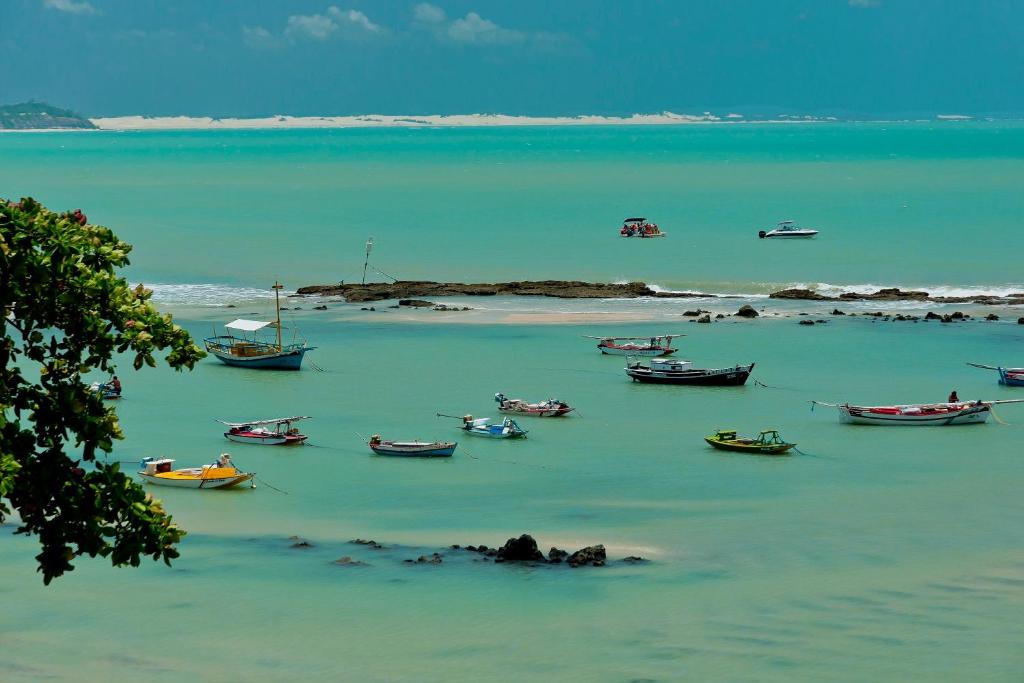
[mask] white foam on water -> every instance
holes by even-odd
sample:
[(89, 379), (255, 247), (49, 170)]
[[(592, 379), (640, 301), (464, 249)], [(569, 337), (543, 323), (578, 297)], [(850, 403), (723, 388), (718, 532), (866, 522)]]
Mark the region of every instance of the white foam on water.
[(906, 291), (923, 291), (934, 297), (972, 297), (989, 296), (1004, 297), (1014, 294), (1024, 293), (1024, 284), (978, 285), (965, 286), (959, 285), (927, 285), (887, 284), (864, 283), (860, 284), (833, 284), (832, 283), (795, 283), (787, 286), (791, 288), (809, 289), (826, 296), (838, 296), (843, 293), (871, 294), (883, 289), (897, 288)]
[[(218, 306), (268, 300), (275, 298), (272, 290), (207, 283), (186, 284), (150, 283), (143, 283), (144, 287), (153, 291), (153, 302), (168, 305)], [(282, 291), (282, 296), (286, 296), (289, 292)]]

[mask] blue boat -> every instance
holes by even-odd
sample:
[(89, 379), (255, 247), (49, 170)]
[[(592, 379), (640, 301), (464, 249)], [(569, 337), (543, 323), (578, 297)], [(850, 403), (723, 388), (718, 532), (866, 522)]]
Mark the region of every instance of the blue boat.
[[(279, 299), (280, 283), (275, 283), (276, 322), (237, 319), (224, 326), (230, 333), (223, 335), (217, 335), (204, 339), (206, 350), (222, 362), (230, 366), (258, 369), (299, 370), (305, 353), (316, 348), (308, 346), (305, 342), (286, 345), (282, 343)], [(276, 343), (259, 340), (255, 337), (255, 332), (270, 326), (276, 327)], [(230, 332), (237, 331), (239, 336)]]
[(972, 363), (968, 363), (968, 365), (979, 368), (984, 369), (996, 370), (999, 375), (998, 383), (1008, 386), (1024, 387), (1024, 368), (1006, 368), (999, 366), (994, 366)]
[(429, 442), (411, 441), (403, 442), (382, 440), (380, 434), (374, 434), (368, 442), (369, 447), (376, 455), (411, 457), (451, 457), (457, 446), (457, 442)]

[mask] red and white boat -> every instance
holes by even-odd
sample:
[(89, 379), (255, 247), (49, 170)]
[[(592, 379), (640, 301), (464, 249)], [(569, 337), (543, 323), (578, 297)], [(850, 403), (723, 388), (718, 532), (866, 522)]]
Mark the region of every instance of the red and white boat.
[(252, 421), (239, 423), (233, 423), (217, 420), (230, 428), (223, 434), (226, 438), (234, 442), (264, 445), (300, 445), (309, 438), (291, 425), (295, 422), (311, 417), (309, 416), (294, 416), (294, 417)]
[(992, 412), (992, 406), (996, 404), (1022, 402), (1019, 400), (974, 401), (966, 402), (898, 405), (888, 406), (856, 406), (848, 404), (835, 404), (815, 401), (811, 403), (837, 408), (840, 422), (851, 424), (894, 426), (941, 426), (985, 423)]
[(557, 399), (550, 399), (536, 403), (528, 403), (519, 399), (509, 399), (501, 392), (495, 394), (495, 400), (498, 404), (498, 410), (502, 413), (524, 416), (545, 417), (558, 417), (566, 415), (575, 409), (564, 402)]
[(641, 356), (645, 357), (668, 356), (678, 350), (671, 347), (671, 342), (674, 337), (684, 335), (663, 335), (648, 337), (600, 337), (588, 336), (588, 338), (599, 340), (597, 347), (604, 355)]

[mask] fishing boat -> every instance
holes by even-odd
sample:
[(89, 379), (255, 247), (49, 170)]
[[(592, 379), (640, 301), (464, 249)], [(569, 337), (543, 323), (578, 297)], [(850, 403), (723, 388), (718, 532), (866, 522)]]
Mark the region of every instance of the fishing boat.
[(508, 399), (504, 394), (499, 392), (494, 397), (498, 405), (499, 412), (524, 416), (543, 417), (558, 417), (566, 415), (575, 409), (564, 402), (557, 399), (550, 399), (536, 403), (528, 403), (519, 399)]
[(174, 459), (164, 458), (144, 458), (141, 462), (144, 468), (138, 473), (144, 480), (153, 484), (176, 487), (200, 489), (231, 488), (252, 480), (256, 474), (238, 470), (232, 462), (229, 454), (223, 453), (214, 463), (195, 468), (173, 469)]
[(716, 449), (762, 455), (784, 455), (798, 444), (785, 442), (777, 430), (762, 430), (756, 438), (749, 438), (737, 437), (736, 430), (719, 430), (713, 435), (705, 437), (706, 442)]
[(657, 224), (650, 223), (644, 217), (632, 217), (624, 220), (619, 234), (624, 237), (650, 238), (663, 237), (667, 234), (662, 232)]
[[(222, 335), (215, 335), (204, 340), (206, 350), (228, 366), (262, 369), (299, 370), (305, 353), (315, 349), (304, 342), (283, 345), (280, 312), (279, 293), (283, 286), (278, 282), (273, 286), (275, 294), (276, 321), (258, 321), (237, 319), (224, 326), (230, 333)], [(256, 332), (270, 326), (276, 328), (276, 343), (261, 340), (256, 337)]]
[(673, 337), (684, 336), (680, 335), (663, 335), (647, 337), (600, 337), (585, 335), (585, 337), (598, 340), (597, 348), (603, 355), (637, 356), (647, 357), (664, 356), (672, 355), (677, 349), (670, 347)]
[(653, 359), (648, 366), (642, 366), (639, 361), (627, 361), (625, 372), (634, 382), (702, 386), (737, 386), (745, 384), (754, 367), (754, 363), (726, 368), (712, 369), (693, 369), (691, 361), (668, 359)]
[(941, 426), (985, 423), (992, 412), (992, 406), (997, 404), (1023, 402), (1024, 399), (1010, 400), (955, 402), (882, 406), (855, 406), (847, 403), (837, 404), (813, 400), (811, 404), (837, 408), (840, 422), (851, 424), (894, 426)]
[(490, 424), (491, 418), (478, 418), (474, 419), (472, 415), (466, 415), (462, 418), (463, 424), (462, 429), (470, 434), (491, 438), (524, 438), (528, 430), (523, 430), (512, 418), (506, 417), (498, 424)]
[(766, 230), (762, 230), (758, 232), (758, 237), (762, 239), (771, 238), (811, 238), (817, 235), (819, 231), (814, 229), (799, 227), (791, 219), (778, 222), (774, 229)]
[(415, 457), (451, 457), (457, 446), (456, 442), (387, 441), (382, 439), (380, 434), (373, 434), (367, 444), (376, 455)]
[(216, 420), (230, 428), (223, 434), (227, 439), (235, 442), (265, 445), (299, 445), (306, 441), (308, 437), (300, 433), (298, 428), (291, 426), (296, 422), (310, 418), (310, 416), (296, 416), (285, 418), (260, 420), (238, 423), (227, 422), (220, 420)]
[(994, 366), (971, 363), (967, 363), (968, 365), (979, 368), (984, 369), (996, 370), (999, 375), (998, 383), (1008, 386), (1024, 386), (1024, 368), (1006, 368), (999, 366)]

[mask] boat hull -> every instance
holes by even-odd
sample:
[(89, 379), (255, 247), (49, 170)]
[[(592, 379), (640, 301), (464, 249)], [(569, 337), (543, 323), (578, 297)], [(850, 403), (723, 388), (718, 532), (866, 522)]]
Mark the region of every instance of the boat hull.
[(517, 438), (526, 438), (526, 432), (522, 431), (513, 432), (502, 430), (494, 430), (475, 428), (464, 429), (468, 434), (488, 438), (506, 439)]
[(772, 233), (770, 232), (765, 234), (764, 239), (805, 239), (814, 237), (819, 233), (816, 231), (798, 232), (792, 231), (794, 232), (782, 233)]
[(576, 409), (570, 407), (568, 408), (534, 410), (527, 410), (525, 411), (499, 408), (498, 411), (504, 414), (527, 417), (561, 417), (566, 415)]
[(1013, 369), (999, 368), (999, 383), (1008, 386), (1015, 386), (1017, 387), (1024, 386), (1024, 369), (1013, 368)]
[(598, 347), (602, 354), (607, 355), (625, 356), (652, 357), (667, 356), (675, 353), (676, 349), (668, 348), (628, 348), (612, 346), (603, 346), (599, 345)]
[(206, 478), (196, 477), (192, 478), (174, 477), (166, 477), (139, 472), (140, 476), (149, 483), (157, 485), (182, 488), (203, 489), (228, 489), (250, 481), (254, 477), (254, 473), (241, 473), (228, 477), (214, 477)]
[(430, 444), (396, 443), (383, 442), (379, 444), (368, 444), (375, 454), (383, 456), (410, 457), (452, 457), (458, 443), (434, 443)]
[(300, 445), (309, 438), (305, 435), (288, 435), (268, 434), (262, 435), (254, 433), (239, 433), (225, 432), (224, 435), (228, 440), (239, 443), (263, 445)]
[(225, 364), (234, 367), (242, 367), (256, 369), (291, 370), (295, 371), (300, 370), (304, 355), (311, 348), (302, 348), (288, 351), (249, 357), (237, 356), (213, 349), (208, 349), (209, 353)]
[(796, 446), (796, 444), (772, 444), (768, 445), (746, 444), (723, 440), (716, 439), (715, 437), (705, 437), (705, 441), (710, 445), (716, 449), (758, 455), (785, 455), (790, 450)]
[(754, 364), (747, 366), (738, 366), (731, 368), (708, 370), (691, 370), (676, 372), (652, 372), (649, 368), (635, 367), (628, 367), (625, 372), (635, 382), (658, 384), (684, 385), (695, 386), (740, 386), (745, 384), (752, 371)]
[(840, 405), (838, 409), (840, 422), (850, 424), (885, 426), (941, 426), (975, 424), (984, 424), (991, 413), (990, 405), (970, 406), (956, 413), (934, 414), (923, 413), (919, 414), (886, 413), (870, 412), (870, 408), (854, 406)]

